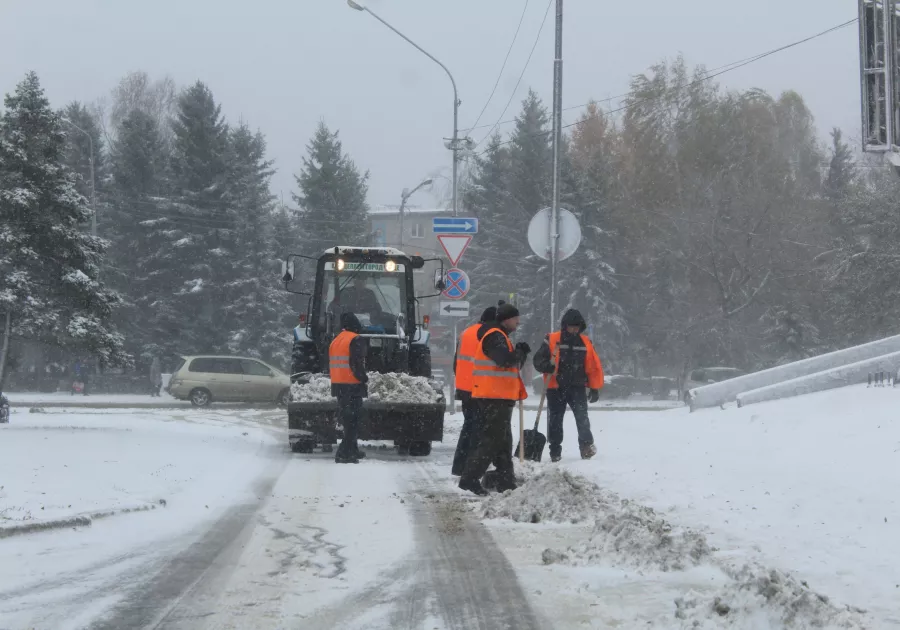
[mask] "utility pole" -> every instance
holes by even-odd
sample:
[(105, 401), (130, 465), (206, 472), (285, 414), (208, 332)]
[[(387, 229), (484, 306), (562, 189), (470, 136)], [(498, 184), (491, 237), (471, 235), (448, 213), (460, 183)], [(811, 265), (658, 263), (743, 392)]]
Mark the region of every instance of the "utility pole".
[(563, 0), (556, 0), (556, 24), (555, 47), (553, 108), (553, 137), (552, 141), (553, 159), (553, 170), (552, 203), (550, 224), (551, 260), (551, 269), (550, 330), (554, 330), (557, 324), (557, 316), (559, 245), (560, 158), (562, 127), (562, 97), (563, 75), (562, 43), (563, 31)]
[(78, 131), (85, 135), (89, 141), (89, 146), (90, 154), (89, 158), (91, 182), (91, 203), (92, 213), (91, 232), (93, 236), (97, 236), (97, 218), (96, 195), (96, 188), (94, 152), (93, 142), (91, 134), (80, 127), (67, 118), (63, 117), (62, 120)]

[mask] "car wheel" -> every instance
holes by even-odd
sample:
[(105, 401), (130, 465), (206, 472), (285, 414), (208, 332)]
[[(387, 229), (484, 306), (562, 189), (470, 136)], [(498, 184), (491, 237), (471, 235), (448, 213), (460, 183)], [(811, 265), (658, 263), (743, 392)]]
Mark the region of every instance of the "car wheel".
[(277, 404), (283, 407), (287, 407), (290, 401), (291, 397), (291, 393), (290, 389), (286, 388), (279, 395), (277, 400)]
[(189, 393), (189, 398), (193, 406), (198, 407), (205, 407), (209, 405), (211, 401), (211, 394), (208, 390), (201, 388), (196, 388)]

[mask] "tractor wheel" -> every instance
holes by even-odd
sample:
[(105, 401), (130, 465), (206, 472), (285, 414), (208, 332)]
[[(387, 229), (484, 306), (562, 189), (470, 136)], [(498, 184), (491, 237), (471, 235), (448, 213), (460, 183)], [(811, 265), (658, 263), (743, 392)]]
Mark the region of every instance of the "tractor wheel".
[(432, 449), (432, 445), (430, 441), (414, 441), (409, 446), (408, 452), (410, 456), (421, 457), (430, 455)]

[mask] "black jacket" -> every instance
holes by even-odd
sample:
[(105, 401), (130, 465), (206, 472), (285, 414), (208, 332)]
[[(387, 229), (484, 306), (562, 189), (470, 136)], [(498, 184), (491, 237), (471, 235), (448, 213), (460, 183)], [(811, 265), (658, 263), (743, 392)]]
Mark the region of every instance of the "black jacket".
[[(586, 322), (578, 310), (570, 309), (564, 314), (561, 324), (561, 333), (559, 353), (559, 370), (557, 374), (557, 381), (560, 389), (566, 389), (574, 387), (587, 387), (588, 379), (584, 366), (585, 362), (585, 345), (580, 335), (586, 328)], [(545, 338), (544, 342), (534, 356), (533, 363), (536, 370), (544, 374), (553, 374), (554, 367), (548, 340)], [(565, 330), (569, 326), (579, 326), (580, 334), (572, 335)]]
[[(368, 347), (367, 339), (360, 337), (355, 337), (350, 344), (350, 356), (349, 361), (351, 373), (362, 383), (358, 384), (331, 384), (332, 396), (353, 396), (364, 397), (368, 395), (367, 385), (368, 379), (366, 367), (366, 358)], [(353, 313), (343, 313), (340, 321), (342, 329), (359, 334), (362, 329), (361, 323)]]

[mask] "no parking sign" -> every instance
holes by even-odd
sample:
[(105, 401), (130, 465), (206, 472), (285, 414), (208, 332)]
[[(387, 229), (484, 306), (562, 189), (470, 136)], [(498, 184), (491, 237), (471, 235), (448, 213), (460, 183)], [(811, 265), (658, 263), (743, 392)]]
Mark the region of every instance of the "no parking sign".
[(443, 292), (443, 296), (449, 299), (459, 300), (465, 297), (468, 293), (470, 289), (470, 281), (468, 275), (460, 269), (456, 268), (452, 268), (448, 270), (446, 277), (447, 279), (447, 287)]

